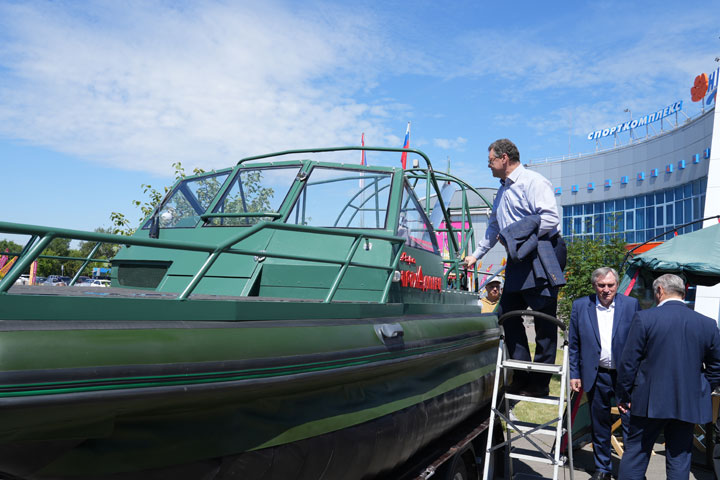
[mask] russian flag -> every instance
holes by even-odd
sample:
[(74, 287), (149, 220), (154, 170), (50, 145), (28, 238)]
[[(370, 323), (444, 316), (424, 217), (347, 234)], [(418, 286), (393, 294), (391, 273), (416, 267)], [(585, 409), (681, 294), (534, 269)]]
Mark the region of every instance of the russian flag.
[[(409, 148), (410, 126), (410, 122), (408, 122), (406, 133), (403, 146), (404, 150)], [(407, 157), (407, 152), (403, 152), (401, 158), (401, 162), (403, 170), (404, 169), (406, 169)]]

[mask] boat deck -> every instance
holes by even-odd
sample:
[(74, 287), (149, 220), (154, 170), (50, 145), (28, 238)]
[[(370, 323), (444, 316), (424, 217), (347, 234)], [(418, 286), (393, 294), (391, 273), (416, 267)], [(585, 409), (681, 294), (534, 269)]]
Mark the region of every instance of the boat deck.
[[(76, 286), (14, 285), (7, 291), (11, 295), (28, 295), (51, 296), (80, 297), (135, 298), (144, 298), (166, 300), (176, 300), (180, 292), (158, 292), (150, 290), (113, 287), (84, 287)], [(188, 299), (201, 300), (236, 301), (281, 302), (323, 303), (323, 300), (315, 299), (287, 298), (249, 296), (239, 296), (196, 294), (191, 294)], [(334, 303), (357, 303), (355, 302), (345, 302), (341, 300), (335, 300)]]

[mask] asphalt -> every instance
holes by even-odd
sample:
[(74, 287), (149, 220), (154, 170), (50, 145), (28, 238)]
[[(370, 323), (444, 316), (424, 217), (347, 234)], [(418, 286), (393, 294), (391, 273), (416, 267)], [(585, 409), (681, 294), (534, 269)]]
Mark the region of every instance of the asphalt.
[[(520, 480), (532, 478), (552, 478), (553, 472), (552, 466), (535, 462), (524, 462), (513, 458), (513, 477)], [(590, 444), (574, 451), (574, 480), (589, 480), (594, 470), (594, 463), (592, 451), (592, 447)], [(661, 443), (656, 443), (646, 475), (647, 480), (665, 479), (665, 446)], [(705, 465), (705, 455), (697, 450), (693, 450), (693, 463), (689, 478), (697, 480), (715, 480), (716, 478), (711, 468)], [(613, 451), (613, 477), (616, 478), (620, 462), (620, 458)], [(568, 465), (560, 471), (558, 479), (571, 479), (570, 470)], [(522, 448), (532, 448), (528, 442), (521, 440), (513, 443)]]
[[(552, 478), (553, 472), (552, 466), (536, 462), (529, 462), (513, 459), (513, 477), (520, 480), (532, 478)], [(590, 479), (595, 470), (591, 443), (574, 451), (574, 480), (585, 480)], [(694, 449), (690, 479), (701, 480), (718, 480), (709, 464), (704, 452)], [(663, 443), (659, 442), (654, 447), (653, 452), (646, 475), (647, 480), (665, 479), (665, 448)], [(527, 336), (530, 343), (534, 343), (534, 329), (531, 321), (525, 322)], [(620, 458), (613, 450), (613, 478), (617, 477), (620, 462)], [(559, 474), (558, 479), (570, 479), (570, 469), (567, 465)], [(530, 443), (522, 439), (513, 444), (524, 449), (533, 449)], [(558, 336), (558, 348), (562, 346), (564, 339), (559, 331)], [(541, 441), (543, 437), (535, 437), (535, 441)], [(549, 451), (551, 445), (544, 442)]]

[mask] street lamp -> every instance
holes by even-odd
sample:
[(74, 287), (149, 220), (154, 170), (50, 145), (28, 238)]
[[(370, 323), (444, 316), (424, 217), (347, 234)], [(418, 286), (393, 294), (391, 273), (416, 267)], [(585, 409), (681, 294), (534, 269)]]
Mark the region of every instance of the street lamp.
[[(626, 108), (625, 107), (624, 112), (629, 113), (630, 117), (630, 122), (632, 122), (632, 112), (630, 108)], [(633, 139), (633, 129), (631, 125), (630, 130), (630, 143), (632, 143)]]

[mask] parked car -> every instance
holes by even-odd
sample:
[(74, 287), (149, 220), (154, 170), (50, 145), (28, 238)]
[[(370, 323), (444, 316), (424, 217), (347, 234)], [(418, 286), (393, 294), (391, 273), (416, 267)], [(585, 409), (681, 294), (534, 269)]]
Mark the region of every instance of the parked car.
[(110, 287), (110, 283), (112, 283), (108, 280), (102, 279), (91, 279), (91, 281), (86, 283), (83, 283), (82, 286), (89, 287)]
[(69, 277), (63, 277), (56, 275), (49, 275), (43, 284), (43, 285), (50, 286), (67, 286), (70, 280)]

